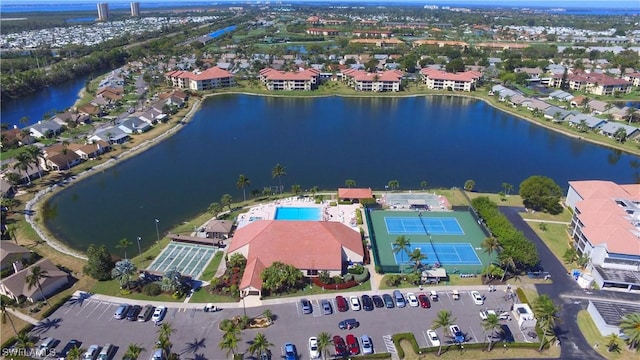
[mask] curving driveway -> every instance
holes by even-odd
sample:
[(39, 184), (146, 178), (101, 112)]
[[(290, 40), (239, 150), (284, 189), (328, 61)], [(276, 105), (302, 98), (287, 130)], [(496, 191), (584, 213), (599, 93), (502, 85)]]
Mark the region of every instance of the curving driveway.
[(541, 264), (545, 271), (550, 272), (553, 283), (536, 285), (537, 290), (539, 294), (547, 294), (556, 304), (561, 306), (560, 319), (558, 326), (561, 343), (561, 359), (603, 359), (586, 340), (580, 331), (577, 322), (577, 315), (580, 310), (586, 309), (586, 305), (580, 302), (576, 302), (560, 295), (570, 292), (579, 292), (583, 291), (566, 271), (562, 264), (540, 238), (522, 218), (518, 212), (524, 212), (524, 207), (511, 207), (501, 206), (500, 210), (517, 229), (523, 232), (526, 237), (536, 245), (539, 255)]

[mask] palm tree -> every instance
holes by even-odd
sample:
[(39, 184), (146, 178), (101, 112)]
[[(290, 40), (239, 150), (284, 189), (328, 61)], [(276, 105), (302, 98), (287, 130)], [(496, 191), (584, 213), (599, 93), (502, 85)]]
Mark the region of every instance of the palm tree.
[(172, 344), (169, 338), (166, 338), (161, 336), (156, 343), (157, 348), (162, 349), (163, 354), (164, 358), (168, 358), (169, 355), (171, 350)]
[(272, 170), (271, 175), (272, 173), (272, 178), (278, 178), (279, 182), (280, 189), (280, 193), (282, 193), (283, 188), (282, 187), (281, 177), (286, 176), (286, 171), (285, 167), (278, 163), (279, 164), (276, 164)]
[(422, 253), (420, 248), (415, 248), (409, 255), (409, 260), (414, 263), (414, 272), (416, 272), (417, 273), (421, 265), (421, 261), (427, 259), (427, 255), (423, 253)]
[(398, 188), (399, 188), (399, 181), (397, 180), (391, 180), (388, 182), (388, 186), (392, 191)]
[(127, 254), (126, 249), (133, 244), (126, 238), (122, 238), (118, 243), (118, 245), (116, 245), (116, 248), (120, 248), (124, 250), (124, 258), (126, 261), (127, 257)]
[(555, 305), (549, 296), (544, 294), (536, 298), (533, 302), (533, 309), (539, 324), (540, 328), (542, 331), (542, 337), (539, 350), (542, 350), (546, 342), (546, 336), (556, 336), (555, 330), (556, 324), (559, 320), (558, 314), (560, 310), (559, 306)]
[(30, 145), (25, 148), (26, 152), (29, 156), (34, 164), (35, 164), (38, 171), (38, 175), (39, 179), (41, 177), (41, 173), (40, 160), (45, 160), (45, 156), (44, 153), (41, 148), (38, 147), (33, 145)]
[(627, 342), (630, 348), (637, 348), (640, 343), (640, 313), (636, 312), (635, 313), (631, 313), (622, 318), (619, 325), (622, 331), (627, 337)]
[(227, 350), (226, 354), (228, 357), (230, 353), (234, 355), (234, 357), (239, 343), (241, 339), (240, 338), (241, 331), (239, 327), (235, 325), (228, 327), (224, 335), (218, 346), (222, 350)]
[(169, 339), (171, 335), (172, 334), (176, 332), (176, 331), (169, 322), (163, 322), (157, 331), (159, 338)]
[(25, 331), (22, 331), (17, 334), (16, 339), (16, 348), (21, 349), (31, 349), (34, 345), (34, 344), (30, 335)]
[(272, 311), (269, 309), (265, 309), (262, 314), (262, 315), (268, 322), (270, 325), (273, 321), (274, 317)]
[(251, 184), (250, 179), (243, 174), (241, 174), (238, 179), (236, 185), (238, 189), (242, 189), (243, 193), (243, 198), (246, 203), (246, 195), (245, 188)]
[(426, 180), (422, 180), (424, 181), (421, 181), (420, 186), (422, 190), (425, 190), (426, 189), (428, 184)]
[(332, 336), (330, 333), (326, 332), (322, 332), (317, 336), (318, 346), (318, 350), (322, 355), (323, 360), (325, 360), (326, 356), (329, 352), (332, 341)]
[(625, 129), (621, 127), (620, 127), (614, 132), (613, 137), (617, 141), (621, 143), (623, 143), (626, 141), (627, 137), (627, 133)]
[(123, 260), (116, 263), (114, 268), (113, 268), (111, 273), (112, 279), (116, 279), (119, 281), (121, 289), (126, 287), (135, 275), (137, 270), (135, 266), (131, 261), (127, 260)]
[(18, 153), (15, 157), (16, 163), (13, 165), (13, 169), (17, 169), (27, 176), (28, 182), (28, 184), (31, 184), (31, 179), (29, 175), (28, 171), (31, 167), (31, 162), (32, 164), (31, 157), (25, 152), (20, 152), (22, 153)]
[(257, 333), (254, 338), (249, 347), (248, 350), (252, 355), (256, 355), (259, 357), (261, 353), (267, 352), (275, 345), (268, 341), (266, 337), (263, 333)]
[(490, 237), (486, 238), (482, 241), (481, 246), (484, 250), (484, 253), (486, 253), (491, 257), (494, 252), (498, 252), (500, 248), (500, 244), (496, 238), (494, 237)]
[(514, 260), (512, 256), (507, 256), (502, 259), (500, 259), (501, 265), (503, 266), (504, 272), (501, 281), (502, 283), (507, 273), (507, 270), (510, 266), (514, 273), (516, 268)]
[(223, 210), (223, 206), (220, 203), (216, 202), (212, 202), (209, 206), (207, 210), (207, 211), (215, 216)]
[(352, 179), (348, 179), (346, 180), (345, 181), (345, 186), (347, 186), (349, 188), (355, 187), (356, 185), (356, 181)]
[(291, 192), (295, 195), (299, 195), (302, 191), (301, 185), (297, 184), (295, 184), (291, 186)]
[(491, 333), (489, 340), (487, 351), (491, 351), (493, 342), (492, 340), (496, 332), (502, 332), (502, 328), (500, 322), (499, 316), (495, 313), (487, 314), (487, 318), (482, 321), (482, 326), (485, 331), (490, 331)]
[(233, 199), (231, 195), (229, 194), (223, 194), (223, 196), (221, 198), (220, 202), (223, 207), (227, 206), (229, 209), (230, 212), (232, 210), (231, 205), (233, 201)]
[(3, 296), (1, 299), (0, 297), (0, 309), (2, 321), (2, 324), (5, 324), (7, 319), (8, 319), (15, 334), (18, 335), (14, 322), (9, 313), (8, 309), (11, 308), (13, 304), (7, 302)]
[[(87, 350), (83, 348), (79, 348), (76, 344), (67, 352), (66, 359), (67, 360), (79, 360), (86, 351)], [(136, 358), (131, 358), (134, 359)]]
[(405, 235), (401, 235), (396, 238), (396, 239), (393, 244), (393, 252), (396, 254), (401, 252), (404, 254), (408, 254), (408, 252), (411, 246), (410, 242), (411, 241), (404, 236)]
[(124, 354), (124, 358), (128, 360), (136, 360), (139, 356), (142, 351), (145, 351), (145, 349), (139, 345), (134, 343), (133, 343), (128, 346), (126, 353)]
[[(452, 316), (451, 312), (447, 310), (440, 310), (437, 315), (436, 320), (435, 318), (432, 325), (435, 331), (436, 329), (443, 328), (443, 337), (444, 339), (445, 329), (452, 325), (456, 320)], [(442, 355), (441, 354), (442, 345), (443, 341), (440, 341), (440, 344), (438, 352), (438, 356)]]
[(511, 193), (509, 192), (513, 190), (513, 185), (510, 184), (505, 182), (506, 183), (502, 183), (502, 188), (506, 195), (508, 195)]
[(33, 265), (26, 278), (27, 285), (29, 290), (34, 287), (37, 287), (43, 300), (47, 303), (46, 298), (42, 290), (41, 284), (40, 280), (43, 279), (48, 278), (48, 273), (46, 270), (42, 270), (39, 265)]

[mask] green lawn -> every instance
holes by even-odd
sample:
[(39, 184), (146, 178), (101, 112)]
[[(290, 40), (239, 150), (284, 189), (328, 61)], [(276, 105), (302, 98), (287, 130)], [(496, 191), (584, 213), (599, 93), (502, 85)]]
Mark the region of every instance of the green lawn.
[(218, 251), (205, 269), (203, 270), (202, 274), (199, 279), (204, 281), (208, 281), (212, 279), (216, 272), (224, 256), (224, 252), (220, 251)]
[(276, 296), (267, 296), (263, 298), (266, 300), (273, 299), (283, 297), (294, 297), (314, 295), (323, 294), (329, 294), (349, 292), (364, 291), (370, 291), (371, 289), (370, 279), (357, 286), (347, 289), (338, 290), (324, 289), (315, 285), (309, 286), (305, 286), (305, 288), (294, 293), (284, 294), (280, 294)]
[(572, 268), (575, 268), (575, 264), (565, 264), (562, 258), (565, 252), (569, 247), (570, 240), (567, 231), (567, 225), (559, 224), (545, 223), (546, 229), (545, 231), (541, 230), (539, 223), (530, 222), (529, 225), (545, 243), (553, 253), (565, 267), (568, 271)]
[(602, 336), (597, 328), (590, 315), (586, 310), (581, 310), (577, 316), (577, 320), (580, 330), (585, 337), (588, 343), (592, 345), (597, 352), (602, 356), (606, 358), (615, 360), (620, 359), (636, 360), (640, 359), (640, 353), (635, 351), (629, 351), (624, 343), (621, 344), (620, 352), (607, 352), (607, 341), (606, 337)]
[(208, 293), (205, 289), (200, 289), (193, 294), (189, 302), (192, 303), (215, 303), (226, 302), (230, 303), (240, 301), (236, 298), (228, 296), (216, 295)]
[(97, 282), (91, 290), (91, 292), (110, 296), (114, 296), (129, 299), (155, 301), (178, 302), (182, 302), (185, 298), (175, 299), (169, 294), (161, 294), (157, 296), (149, 296), (142, 293), (133, 293), (126, 295), (121, 294), (120, 290), (120, 286), (117, 280), (111, 280), (109, 281), (105, 281)]

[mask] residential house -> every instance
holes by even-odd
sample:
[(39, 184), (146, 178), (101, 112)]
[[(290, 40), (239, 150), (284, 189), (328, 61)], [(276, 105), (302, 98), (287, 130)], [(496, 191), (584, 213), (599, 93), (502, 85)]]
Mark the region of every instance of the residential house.
[(451, 73), (427, 68), (420, 71), (424, 83), (429, 89), (457, 91), (471, 91), (475, 90), (476, 84), (482, 77), (482, 73), (474, 71), (468, 71), (455, 73)]
[(267, 68), (260, 70), (259, 78), (268, 90), (275, 91), (283, 90), (284, 91), (309, 91), (317, 88), (319, 81), (319, 77), (320, 71), (312, 68), (302, 70), (295, 72), (281, 71), (271, 68)]
[(41, 165), (43, 169), (58, 171), (67, 170), (81, 163), (84, 160), (77, 153), (70, 149), (65, 145), (57, 143), (43, 149), (44, 159), (40, 159)]
[(99, 141), (101, 140), (106, 142), (109, 144), (122, 144), (128, 141), (129, 135), (122, 130), (117, 127), (110, 127), (106, 128), (97, 130), (94, 134), (88, 137), (88, 141), (93, 142)]
[(565, 102), (570, 102), (574, 97), (573, 95), (569, 93), (562, 90), (557, 90), (549, 94), (549, 98), (554, 99)]
[(332, 276), (343, 275), (346, 271), (349, 263), (362, 263), (364, 258), (364, 249), (360, 234), (342, 223), (321, 221), (296, 221), (256, 220), (243, 227), (236, 230), (228, 249), (229, 256), (240, 252), (247, 260), (247, 265), (240, 284), (240, 290), (245, 295), (261, 296), (262, 290), (261, 272), (276, 261), (291, 265), (301, 270), (304, 275), (316, 277), (321, 271), (326, 271)]
[(579, 112), (573, 111), (569, 111), (556, 106), (551, 106), (544, 110), (543, 114), (544, 118), (550, 119), (556, 122), (562, 122), (566, 120), (570, 116), (579, 114)]
[(626, 139), (637, 139), (640, 135), (640, 130), (636, 127), (628, 125), (622, 123), (612, 122), (608, 122), (600, 128), (600, 133), (606, 136), (613, 138), (616, 132), (621, 128), (625, 130), (626, 135)]
[(565, 203), (571, 209), (572, 217), (569, 232), (573, 240), (573, 245), (580, 256), (585, 255), (590, 258), (587, 267), (599, 288), (605, 290), (609, 289), (640, 290), (640, 272), (637, 267), (640, 262), (640, 190), (640, 184), (628, 184), (620, 185), (610, 181), (586, 180), (586, 181), (570, 181)]
[(584, 122), (589, 130), (594, 131), (600, 128), (608, 122), (603, 119), (599, 118), (586, 114), (577, 114), (568, 118), (569, 124), (571, 126), (576, 126), (580, 125)]
[(30, 131), (30, 135), (37, 139), (44, 138), (50, 138), (55, 136), (59, 134), (64, 130), (63, 126), (56, 122), (51, 120), (43, 120), (29, 127)]
[(391, 38), (392, 36), (392, 32), (387, 30), (356, 30), (352, 32), (353, 36), (360, 38), (379, 38), (384, 39)]
[(80, 156), (83, 160), (87, 160), (96, 158), (101, 155), (107, 152), (111, 151), (111, 145), (105, 141), (101, 140), (98, 140), (94, 142), (89, 144), (84, 144), (72, 143), (68, 145), (68, 149), (74, 152)]
[(19, 262), (22, 263), (30, 258), (32, 251), (24, 247), (20, 246), (9, 240), (2, 240), (0, 247), (0, 270), (3, 270), (12, 267), (15, 262)]
[(417, 40), (412, 43), (412, 47), (416, 47), (424, 45), (435, 45), (441, 48), (445, 46), (449, 46), (463, 48), (463, 49), (468, 47), (469, 45), (468, 43), (460, 41), (440, 40), (431, 40), (427, 39), (429, 40)]
[(510, 101), (511, 105), (515, 107), (524, 105), (522, 104), (528, 100), (528, 98), (520, 94), (516, 94), (510, 97)]
[(598, 114), (602, 114), (606, 112), (609, 108), (610, 105), (607, 102), (598, 100), (592, 100), (587, 103), (587, 106), (593, 113)]
[(77, 110), (79, 114), (83, 114), (89, 116), (95, 116), (99, 117), (103, 115), (102, 109), (100, 107), (90, 103), (87, 103), (87, 104), (77, 107)]
[(531, 111), (539, 111), (544, 113), (544, 111), (548, 109), (551, 105), (541, 100), (537, 99), (531, 99), (531, 101), (527, 103), (527, 109)]
[(140, 119), (136, 117), (128, 117), (120, 122), (117, 127), (127, 134), (132, 134), (136, 133), (138, 134), (143, 133), (151, 129), (151, 125), (147, 122)]
[(627, 81), (631, 82), (632, 86), (637, 87), (639, 87), (640, 85), (640, 72), (632, 72), (634, 73), (629, 73), (624, 75), (623, 78)]
[(360, 70), (348, 69), (342, 71), (343, 79), (351, 87), (358, 91), (388, 92), (387, 91), (397, 92), (401, 90), (401, 82), (403, 75), (402, 71), (395, 70), (390, 70), (381, 72), (371, 73)]
[(13, 184), (6, 180), (4, 176), (7, 173), (2, 173), (4, 174), (0, 174), (0, 198), (10, 198), (14, 196), (16, 192), (16, 188)]
[(623, 107), (621, 108), (614, 106), (604, 112), (604, 114), (609, 115), (611, 115), (612, 119), (618, 121), (626, 120), (628, 119), (628, 115), (627, 113), (629, 109), (629, 107)]
[[(53, 264), (50, 260), (45, 258), (27, 268), (21, 270), (12, 275), (0, 280), (0, 294), (7, 296), (19, 302), (26, 300), (33, 303), (45, 299), (41, 296), (49, 297), (54, 294), (59, 290), (69, 284), (69, 275)], [(37, 286), (29, 287), (27, 278), (33, 266), (39, 266), (41, 271), (47, 271), (47, 276), (40, 280), (41, 293)]]
[(213, 219), (209, 221), (200, 229), (199, 234), (203, 233), (206, 238), (224, 240), (228, 239), (231, 235), (232, 230), (234, 225), (233, 221)]
[(139, 119), (144, 121), (150, 124), (154, 124), (158, 121), (160, 121), (167, 117), (166, 116), (162, 111), (157, 109), (153, 107), (150, 108), (150, 109), (146, 111), (142, 114), (138, 116)]
[(585, 96), (579, 95), (577, 96), (576, 96), (570, 101), (570, 105), (573, 107), (582, 107), (584, 106), (587, 99)]
[(173, 87), (189, 89), (196, 91), (210, 90), (225, 87), (230, 87), (235, 85), (234, 76), (233, 74), (216, 66), (215, 66), (203, 71), (195, 71), (191, 72), (179, 70), (169, 72), (165, 74), (166, 79), (171, 82)]

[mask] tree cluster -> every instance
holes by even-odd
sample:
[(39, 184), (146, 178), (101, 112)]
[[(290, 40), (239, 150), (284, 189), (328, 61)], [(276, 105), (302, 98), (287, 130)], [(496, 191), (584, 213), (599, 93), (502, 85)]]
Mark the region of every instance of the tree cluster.
[(263, 271), (261, 275), (263, 282), (263, 288), (273, 294), (279, 294), (287, 292), (294, 289), (298, 289), (304, 286), (304, 278), (300, 270), (291, 265), (285, 264), (281, 262), (275, 262)]
[(535, 244), (528, 240), (521, 231), (517, 230), (499, 210), (497, 204), (493, 202), (487, 197), (482, 196), (472, 200), (472, 206), (484, 220), (488, 227), (500, 244), (501, 250), (498, 257), (503, 262), (508, 262), (512, 261), (516, 269), (523, 270), (527, 268), (533, 267), (539, 263), (539, 256)]
[(109, 280), (113, 277), (111, 271), (114, 266), (111, 255), (105, 245), (96, 246), (95, 244), (90, 244), (87, 250), (87, 255), (88, 259), (87, 263), (84, 267), (83, 270), (86, 274), (95, 279), (101, 281)]
[(560, 203), (560, 200), (563, 194), (561, 188), (550, 178), (543, 176), (531, 176), (523, 181), (520, 185), (520, 191), (519, 193), (523, 200), (525, 206), (534, 210), (541, 211), (545, 211), (551, 214), (558, 214), (562, 212), (562, 207)]

